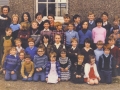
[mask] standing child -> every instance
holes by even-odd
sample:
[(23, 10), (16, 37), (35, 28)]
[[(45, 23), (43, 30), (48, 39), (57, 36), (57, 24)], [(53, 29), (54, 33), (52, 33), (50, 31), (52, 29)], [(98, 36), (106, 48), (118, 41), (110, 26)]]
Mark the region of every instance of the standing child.
[(26, 54), (29, 54), (30, 55), (32, 60), (33, 60), (35, 55), (36, 55), (37, 51), (37, 47), (35, 47), (34, 43), (35, 45), (35, 43), (33, 38), (29, 38), (28, 41), (28, 45), (29, 45), (25, 50)]
[(20, 38), (22, 42), (22, 47), (25, 49), (28, 45), (28, 43), (27, 43), (29, 36), (30, 38), (30, 33), (28, 29), (28, 26), (26, 22), (23, 22), (19, 25), (21, 25), (20, 29), (18, 33), (18, 38)]
[(74, 30), (74, 24), (73, 23), (69, 23), (68, 26), (68, 31), (65, 32), (65, 41), (66, 49), (70, 48), (71, 46), (71, 39), (73, 38), (77, 38), (78, 42), (79, 41), (79, 37), (77, 32), (75, 31)]
[(71, 80), (72, 82), (77, 84), (85, 82), (84, 81), (84, 65), (83, 60), (84, 62), (84, 56), (79, 54), (77, 57), (78, 59), (78, 61), (74, 63), (74, 66), (72, 72)]
[(47, 83), (56, 83), (60, 81), (60, 76), (61, 74), (60, 69), (60, 65), (58, 61), (56, 61), (56, 53), (55, 52), (51, 52), (49, 56), (50, 60), (50, 61), (47, 62), (46, 69), (46, 79)]
[(17, 55), (17, 51), (15, 47), (12, 47), (10, 50), (10, 54), (6, 56), (6, 57), (3, 67), (3, 72), (5, 75), (5, 80), (8, 81), (10, 80), (15, 81), (17, 80), (17, 72), (20, 67), (20, 61), (18, 56)]
[(114, 66), (113, 65), (114, 58), (113, 57), (110, 53), (110, 46), (108, 45), (104, 45), (103, 50), (104, 50), (104, 54), (103, 54), (100, 56), (98, 66), (99, 66), (101, 81), (101, 83), (105, 83), (110, 84), (112, 83), (112, 70)]
[(45, 82), (45, 72), (46, 64), (48, 60), (48, 58), (45, 54), (44, 56), (45, 50), (45, 48), (41, 46), (37, 49), (37, 55), (34, 56), (34, 61), (33, 59), (35, 71), (34, 73), (33, 80), (35, 81), (39, 81), (39, 80), (43, 82), (44, 80)]
[(32, 81), (34, 70), (34, 65), (32, 61), (31, 60), (30, 55), (26, 55), (25, 58), (25, 60), (22, 64), (21, 70), (21, 74), (23, 78), (22, 80), (25, 81)]
[(61, 80), (64, 81), (68, 81), (70, 78), (70, 69), (71, 63), (70, 59), (66, 56), (67, 53), (65, 49), (63, 49), (60, 51), (61, 57), (59, 57), (59, 61), (61, 69)]

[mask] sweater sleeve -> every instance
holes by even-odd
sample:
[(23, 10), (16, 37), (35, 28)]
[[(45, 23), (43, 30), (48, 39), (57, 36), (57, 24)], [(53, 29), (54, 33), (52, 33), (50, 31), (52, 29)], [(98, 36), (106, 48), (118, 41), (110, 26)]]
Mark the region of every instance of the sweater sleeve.
[(25, 67), (24, 68), (25, 64), (23, 61), (21, 69), (21, 73), (22, 77), (25, 77), (25, 71), (24, 73), (25, 69), (24, 71)]
[(69, 70), (71, 66), (71, 62), (69, 58), (68, 63), (67, 69), (68, 68)]
[(55, 64), (57, 64), (57, 68), (58, 78), (62, 77), (61, 76), (60, 66), (59, 62), (57, 63)]
[(34, 72), (34, 65), (32, 61), (31, 63), (31, 71), (29, 75), (32, 77), (32, 76)]
[(88, 63), (86, 63), (85, 66), (84, 70), (86, 78), (89, 78), (89, 70), (90, 68)]
[(14, 70), (15, 72), (19, 69), (20, 65), (20, 59), (18, 59), (17, 62), (16, 68)]
[(7, 61), (7, 56), (6, 56), (3, 66), (4, 71), (6, 69)]
[(45, 61), (43, 62), (45, 62), (43, 66), (42, 65), (42, 69), (45, 69), (48, 59), (48, 57), (46, 55)]
[(45, 75), (46, 73), (46, 78), (48, 78), (48, 76), (50, 69), (50, 65), (48, 61), (46, 65), (46, 70)]

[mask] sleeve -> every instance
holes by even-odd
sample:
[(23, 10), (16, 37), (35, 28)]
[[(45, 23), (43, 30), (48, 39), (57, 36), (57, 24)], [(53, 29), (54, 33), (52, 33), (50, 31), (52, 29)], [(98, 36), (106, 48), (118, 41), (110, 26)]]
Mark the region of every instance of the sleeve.
[(105, 28), (104, 34), (104, 38), (106, 38), (106, 30)]
[(17, 62), (16, 68), (14, 70), (15, 72), (18, 71), (18, 70), (20, 66), (20, 59), (18, 59)]
[(99, 76), (96, 64), (94, 64), (95, 74), (98, 78)]
[(64, 32), (64, 46), (66, 43), (66, 32)]
[(35, 55), (33, 60), (34, 66), (34, 68), (37, 68), (36, 61), (36, 57)]
[(78, 44), (79, 42), (79, 36), (77, 31), (76, 33), (76, 37), (78, 40)]
[(35, 45), (39, 44), (40, 40), (40, 35), (37, 35), (37, 40), (35, 41)]
[(42, 43), (43, 31), (41, 31), (40, 34), (40, 44), (42, 44)]
[(6, 56), (3, 66), (4, 71), (6, 69), (7, 61), (7, 56)]
[(71, 66), (71, 62), (69, 58), (68, 63), (67, 69), (68, 68), (69, 70)]
[(84, 76), (85, 72), (84, 74), (84, 64), (83, 67), (81, 71), (81, 76)]
[(45, 61), (43, 62), (45, 62), (43, 66), (42, 65), (42, 69), (45, 69), (48, 59), (48, 57), (46, 55)]
[(87, 63), (86, 62), (84, 70), (86, 78), (89, 78), (89, 71), (90, 67), (89, 69), (89, 64)]
[(3, 46), (4, 41), (3, 36), (0, 43), (0, 46), (2, 46), (1, 48), (2, 50)]
[(22, 77), (25, 77), (25, 75), (24, 71), (25, 67), (24, 68), (25, 64), (23, 61), (21, 69), (21, 73)]
[(57, 66), (57, 68), (58, 78), (62, 77), (61, 76), (60, 65), (58, 61)]
[(100, 71), (102, 68), (102, 59), (103, 58), (99, 57), (98, 68)]
[(73, 53), (70, 51), (70, 47), (67, 52), (67, 55), (70, 57), (74, 57), (75, 55), (75, 53)]
[(90, 30), (90, 39), (92, 40), (93, 39), (92, 36), (92, 32)]
[(1, 16), (0, 17), (1, 20), (5, 20), (7, 19)]
[(45, 75), (46, 73), (46, 78), (48, 78), (49, 71), (50, 69), (48, 61), (46, 65), (46, 70)]
[(34, 65), (32, 61), (31, 66), (32, 69), (29, 75), (32, 76), (34, 72)]
[(94, 28), (92, 31), (92, 38), (94, 42), (95, 35)]
[(120, 63), (120, 52), (119, 48), (115, 49), (117, 50), (116, 55), (117, 53), (117, 65), (119, 65)]

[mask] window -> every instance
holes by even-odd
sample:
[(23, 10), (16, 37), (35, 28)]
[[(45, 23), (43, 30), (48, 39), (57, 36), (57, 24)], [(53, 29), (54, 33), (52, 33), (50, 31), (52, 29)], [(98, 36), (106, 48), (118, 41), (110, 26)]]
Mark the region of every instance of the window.
[(0, 6), (7, 5), (9, 5), (9, 0), (0, 0)]
[(63, 16), (63, 15), (68, 13), (68, 0), (36, 0), (36, 12), (40, 12), (43, 13), (44, 16), (48, 16), (48, 14), (53, 14), (58, 17)]

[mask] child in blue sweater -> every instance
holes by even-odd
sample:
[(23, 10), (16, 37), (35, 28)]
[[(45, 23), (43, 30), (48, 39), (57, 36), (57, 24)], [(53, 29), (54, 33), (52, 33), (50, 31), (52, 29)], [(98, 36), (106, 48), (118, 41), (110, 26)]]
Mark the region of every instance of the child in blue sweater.
[(17, 57), (17, 51), (15, 47), (12, 47), (10, 50), (10, 54), (6, 56), (6, 57), (3, 67), (3, 72), (5, 75), (5, 80), (8, 81), (10, 80), (15, 81), (17, 80), (17, 72), (20, 66), (20, 60), (18, 55)]
[(45, 52), (45, 48), (42, 46), (40, 46), (37, 50), (37, 55), (34, 56), (34, 60), (33, 61), (35, 69), (35, 72), (33, 78), (34, 81), (40, 81), (38, 80), (45, 81), (45, 72), (46, 64), (48, 60), (48, 58), (45, 54), (44, 56)]
[(26, 54), (29, 54), (29, 56), (30, 54), (32, 61), (37, 52), (37, 47), (35, 47), (34, 43), (35, 45), (34, 40), (33, 38), (29, 38), (28, 41), (29, 48), (28, 46), (25, 50)]

